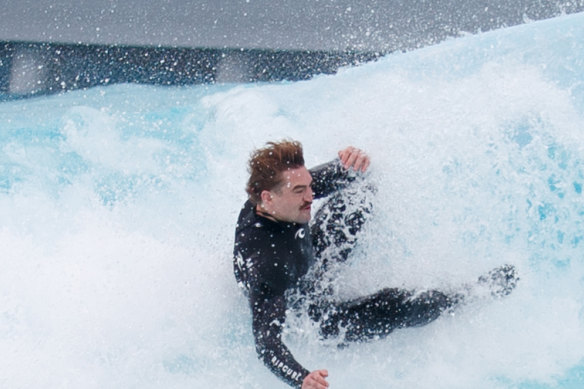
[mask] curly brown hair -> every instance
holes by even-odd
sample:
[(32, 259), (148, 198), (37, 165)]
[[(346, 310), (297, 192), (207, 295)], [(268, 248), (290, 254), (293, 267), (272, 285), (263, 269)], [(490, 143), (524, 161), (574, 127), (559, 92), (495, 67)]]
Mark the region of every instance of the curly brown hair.
[(249, 160), (248, 169), (250, 176), (246, 188), (250, 201), (255, 205), (261, 203), (261, 191), (277, 189), (283, 182), (282, 172), (291, 169), (295, 169), (304, 166), (303, 150), (300, 142), (289, 140), (284, 140), (279, 142), (268, 142), (265, 147), (253, 151)]

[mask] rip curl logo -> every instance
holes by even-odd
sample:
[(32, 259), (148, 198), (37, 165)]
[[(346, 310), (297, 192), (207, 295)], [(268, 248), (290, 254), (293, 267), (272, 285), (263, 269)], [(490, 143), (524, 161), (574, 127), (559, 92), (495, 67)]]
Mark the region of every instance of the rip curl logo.
[(281, 371), (288, 376), (291, 376), (292, 379), (296, 381), (300, 376), (300, 372), (295, 371), (289, 367), (283, 362), (279, 360), (276, 356), (273, 356), (271, 360), (272, 365)]
[(304, 239), (305, 235), (305, 231), (304, 228), (301, 228), (296, 232), (295, 237), (297, 239)]

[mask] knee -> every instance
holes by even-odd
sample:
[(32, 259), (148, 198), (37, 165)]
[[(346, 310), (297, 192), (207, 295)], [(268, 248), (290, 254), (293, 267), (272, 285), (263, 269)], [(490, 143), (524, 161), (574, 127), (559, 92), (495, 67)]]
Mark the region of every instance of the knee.
[(449, 307), (453, 304), (450, 297), (444, 293), (440, 291), (432, 290), (433, 291), (428, 291), (424, 293), (420, 296), (421, 303), (427, 307), (431, 307), (437, 310), (443, 310)]

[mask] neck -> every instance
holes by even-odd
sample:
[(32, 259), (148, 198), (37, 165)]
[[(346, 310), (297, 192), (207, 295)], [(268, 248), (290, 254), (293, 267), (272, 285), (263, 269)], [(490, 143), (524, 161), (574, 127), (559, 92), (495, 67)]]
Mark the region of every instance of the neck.
[(257, 205), (255, 208), (255, 213), (258, 215), (273, 221), (278, 222), (278, 220), (271, 214), (262, 209), (260, 205)]

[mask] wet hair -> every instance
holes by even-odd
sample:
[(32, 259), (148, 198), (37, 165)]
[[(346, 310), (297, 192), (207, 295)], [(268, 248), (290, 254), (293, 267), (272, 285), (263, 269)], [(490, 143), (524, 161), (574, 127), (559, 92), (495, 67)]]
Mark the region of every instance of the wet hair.
[(253, 151), (249, 160), (248, 169), (250, 176), (246, 188), (250, 201), (255, 205), (261, 203), (261, 191), (277, 189), (283, 182), (283, 177), (281, 173), (287, 170), (299, 168), (304, 166), (303, 150), (300, 142), (288, 140), (284, 140), (280, 142), (268, 142), (265, 147)]

